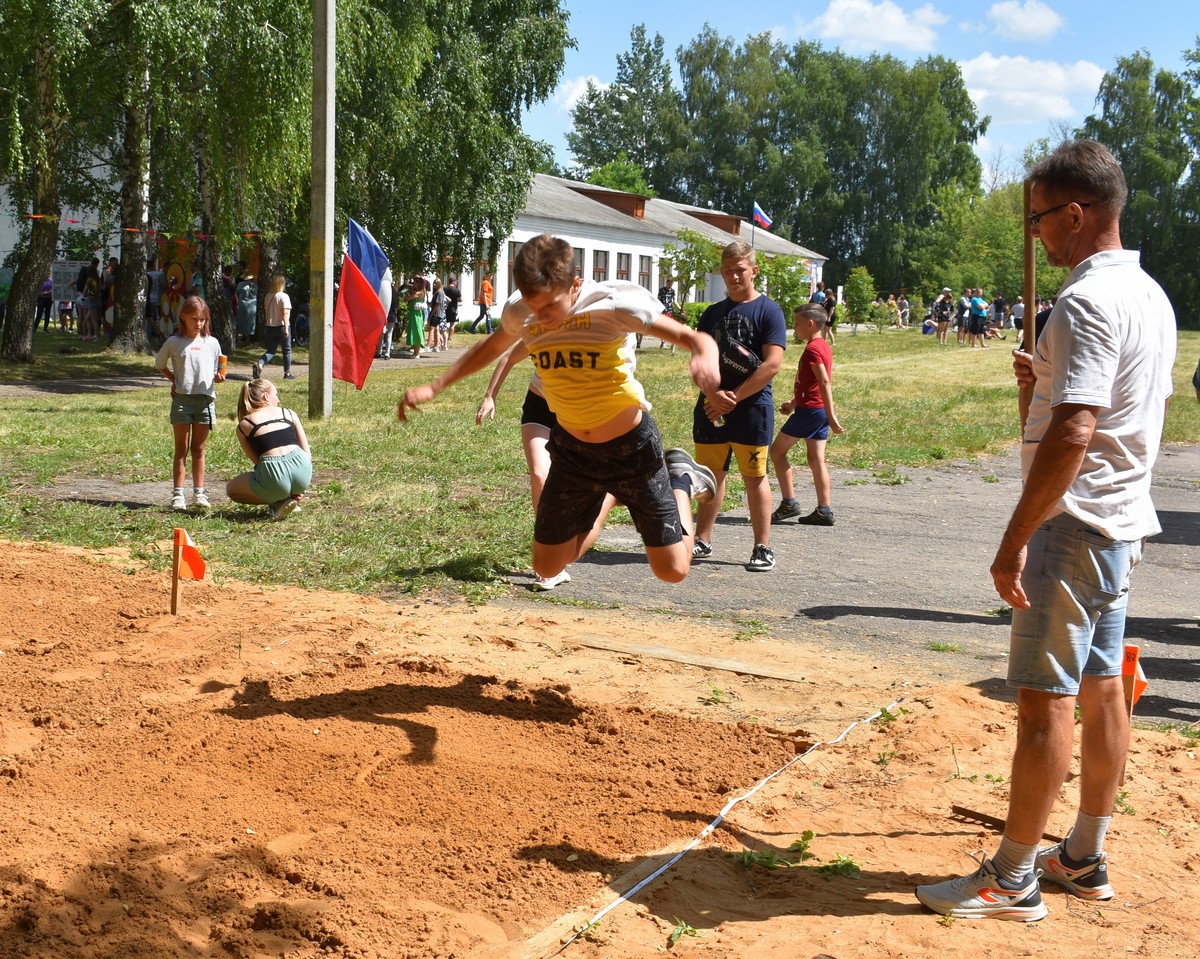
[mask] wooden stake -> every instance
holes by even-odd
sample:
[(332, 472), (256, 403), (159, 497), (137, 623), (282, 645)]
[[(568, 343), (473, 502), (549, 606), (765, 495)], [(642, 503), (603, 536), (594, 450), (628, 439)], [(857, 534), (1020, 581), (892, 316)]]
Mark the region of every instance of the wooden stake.
[(180, 596), (180, 577), (179, 572), (182, 558), (183, 542), (182, 530), (177, 528), (174, 533), (172, 577), (171, 604), (170, 613), (177, 616)]
[[(1037, 337), (1036, 322), (1037, 307), (1036, 294), (1036, 243), (1030, 223), (1032, 186), (1031, 180), (1026, 179), (1024, 186), (1024, 285), (1025, 315), (1023, 321), (1024, 328), (1021, 335), (1021, 349), (1031, 353)], [(1019, 387), (1018, 402), (1020, 423), (1023, 435), (1033, 394), (1033, 385)]]

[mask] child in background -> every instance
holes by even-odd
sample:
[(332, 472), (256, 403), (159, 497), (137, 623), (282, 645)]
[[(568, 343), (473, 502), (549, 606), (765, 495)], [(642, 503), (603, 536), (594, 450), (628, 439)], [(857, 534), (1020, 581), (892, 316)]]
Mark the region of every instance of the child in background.
[(270, 506), (269, 514), (272, 521), (281, 521), (291, 513), (300, 509), (300, 501), (312, 478), (311, 452), (303, 426), (294, 410), (280, 408), (278, 390), (271, 381), (259, 378), (244, 385), (239, 399), (237, 436), (241, 447), (255, 465), (253, 471), (241, 474), (227, 483), (227, 495), (235, 502)]
[[(798, 524), (833, 526), (834, 518), (831, 506), (831, 484), (824, 454), (829, 431), (841, 434), (844, 430), (834, 412), (831, 380), (832, 354), (829, 345), (820, 335), (827, 315), (820, 305), (809, 304), (795, 309), (794, 326), (797, 339), (806, 343), (797, 371), (793, 399), (782, 404), (781, 413), (791, 414), (770, 447), (770, 456), (781, 491), (782, 502), (772, 515), (772, 523), (779, 523), (796, 516)], [(818, 506), (812, 513), (804, 515), (795, 498), (793, 470), (788, 460), (788, 452), (801, 438), (806, 441), (807, 460), (813, 476)]]
[(202, 510), (211, 507), (205, 491), (205, 446), (210, 430), (215, 424), (215, 384), (226, 380), (220, 368), (221, 349), (218, 341), (210, 335), (210, 311), (204, 300), (193, 295), (183, 302), (179, 318), (179, 334), (168, 338), (156, 356), (155, 365), (160, 374), (172, 381), (170, 417), (174, 435), (173, 487), (171, 509), (184, 511), (187, 507), (184, 491), (187, 455), (190, 448), (192, 459), (193, 507)]

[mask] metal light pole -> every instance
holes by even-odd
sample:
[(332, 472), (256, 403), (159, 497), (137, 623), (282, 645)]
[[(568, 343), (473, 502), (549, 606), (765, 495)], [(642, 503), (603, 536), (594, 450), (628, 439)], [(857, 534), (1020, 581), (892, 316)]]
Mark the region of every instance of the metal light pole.
[(335, 89), (336, 83), (335, 41), (336, 37), (336, 0), (313, 0), (313, 71), (310, 261), (310, 338), (309, 401), (308, 415), (312, 419), (329, 417), (332, 412), (333, 274)]

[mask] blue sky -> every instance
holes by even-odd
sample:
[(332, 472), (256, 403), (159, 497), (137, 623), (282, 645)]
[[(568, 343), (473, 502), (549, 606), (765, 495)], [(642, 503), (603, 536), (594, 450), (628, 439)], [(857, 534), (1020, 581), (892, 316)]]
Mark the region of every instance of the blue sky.
[(1182, 71), (1184, 51), (1196, 47), (1200, 23), (1190, 2), (1118, 3), (1111, 0), (972, 0), (920, 2), (913, 0), (768, 0), (747, 4), (719, 0), (662, 0), (649, 6), (643, 2), (564, 0), (577, 49), (568, 51), (563, 79), (551, 100), (525, 115), (525, 132), (551, 143), (563, 165), (571, 162), (564, 138), (571, 125), (569, 111), (589, 77), (602, 85), (614, 80), (617, 54), (628, 50), (630, 28), (644, 22), (649, 38), (660, 32), (674, 68), (674, 51), (695, 39), (705, 23), (737, 42), (766, 31), (788, 45), (803, 37), (854, 55), (889, 53), (908, 62), (936, 53), (957, 60), (978, 111), (993, 117), (986, 137), (976, 148), (986, 167), (1019, 177), (1019, 160), (1026, 145), (1039, 137), (1051, 136), (1062, 123), (1074, 127), (1093, 111), (1099, 81), (1120, 57), (1145, 49), (1159, 68)]

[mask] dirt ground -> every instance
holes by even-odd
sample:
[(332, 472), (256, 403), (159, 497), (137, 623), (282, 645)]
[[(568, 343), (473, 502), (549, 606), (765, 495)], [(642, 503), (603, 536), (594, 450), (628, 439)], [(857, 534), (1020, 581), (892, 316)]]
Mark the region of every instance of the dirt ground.
[[(1034, 924), (938, 920), (915, 903), (913, 885), (969, 870), (968, 852), (995, 846), (992, 830), (951, 807), (1002, 817), (1015, 719), (1012, 703), (992, 682), (926, 682), (920, 672), (831, 643), (738, 637), (737, 627), (671, 613), (510, 603), (478, 609), (434, 598), (395, 604), (354, 596), (212, 580), (185, 584), (181, 614), (169, 616), (169, 577), (140, 568), (123, 556), (7, 542), (0, 545), (0, 682), (0, 957), (338, 957), (376, 959), (595, 957), (784, 955), (884, 959), (938, 955), (1175, 956), (1197, 954), (1200, 936), (1192, 915), (1200, 858), (1196, 749), (1177, 733), (1137, 731), (1109, 847), (1114, 901), (1090, 905), (1048, 888), (1049, 918)], [(730, 855), (748, 849), (800, 863), (790, 868), (747, 867)], [(699, 837), (694, 849), (626, 902), (619, 897)], [(1067, 829), (1076, 789), (1069, 780), (1050, 831)], [(710, 830), (723, 808), (787, 765)], [(811, 829), (807, 861), (788, 847)], [(613, 902), (597, 925), (563, 945)], [(876, 722), (847, 727), (889, 706)]]

